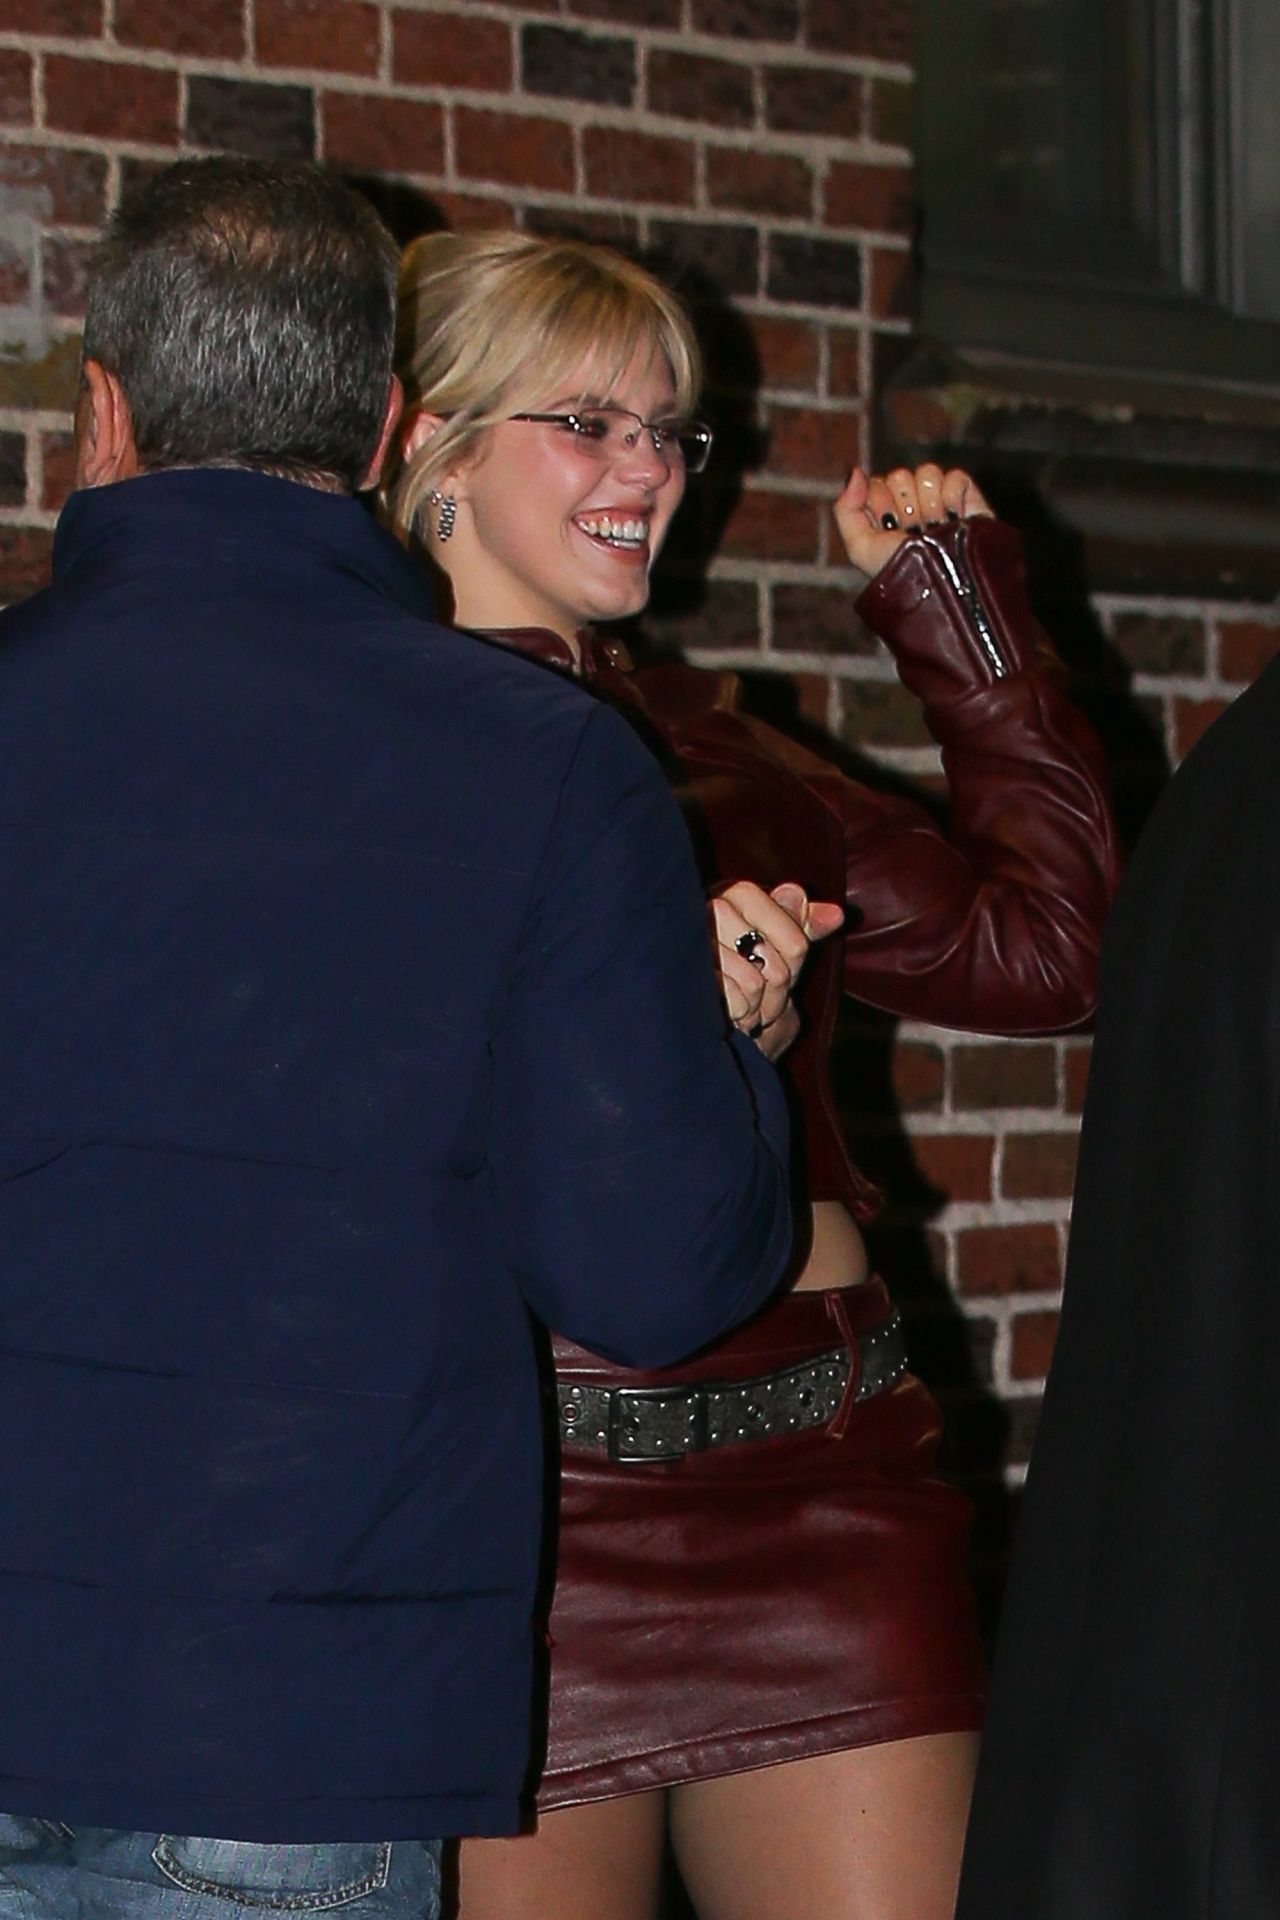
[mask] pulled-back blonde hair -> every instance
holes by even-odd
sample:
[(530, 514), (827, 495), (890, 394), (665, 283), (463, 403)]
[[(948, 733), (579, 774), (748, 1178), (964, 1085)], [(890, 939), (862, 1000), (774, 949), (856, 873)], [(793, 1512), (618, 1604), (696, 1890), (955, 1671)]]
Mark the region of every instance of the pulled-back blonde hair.
[(406, 394), (406, 413), (421, 410), (440, 415), (444, 423), (393, 478), (387, 504), (399, 529), (411, 531), (424, 502), (442, 477), (472, 453), (485, 429), (506, 417), (543, 405), (586, 365), (591, 365), (590, 387), (605, 400), (639, 353), (659, 351), (671, 366), (679, 413), (691, 412), (701, 383), (701, 363), (691, 323), (680, 301), (648, 271), (610, 248), (572, 239), (539, 237), (504, 229), (431, 233), (413, 241), (404, 254), (399, 281), (396, 361)]

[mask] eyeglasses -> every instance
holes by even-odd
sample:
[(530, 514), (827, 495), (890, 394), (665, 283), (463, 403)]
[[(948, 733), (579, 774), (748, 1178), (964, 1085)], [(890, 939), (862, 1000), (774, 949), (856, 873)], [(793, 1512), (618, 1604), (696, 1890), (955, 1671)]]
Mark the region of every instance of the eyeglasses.
[(707, 464), (713, 440), (712, 430), (703, 423), (675, 418), (646, 421), (632, 411), (613, 407), (592, 407), (564, 413), (522, 412), (509, 417), (514, 420), (555, 425), (571, 436), (582, 452), (602, 461), (617, 459), (634, 448), (642, 431), (649, 434), (654, 449), (669, 471), (680, 470), (692, 475), (701, 472)]

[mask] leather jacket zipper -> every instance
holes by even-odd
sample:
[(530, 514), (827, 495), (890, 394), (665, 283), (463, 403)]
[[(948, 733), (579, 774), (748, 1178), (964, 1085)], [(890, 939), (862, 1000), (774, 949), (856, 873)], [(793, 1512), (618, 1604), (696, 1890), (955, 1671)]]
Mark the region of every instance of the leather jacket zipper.
[(1006, 677), (1011, 669), (1000, 648), (988, 619), (967, 564), (967, 529), (962, 525), (957, 530), (957, 552), (953, 558), (942, 542), (938, 542), (938, 549), (949, 572), (952, 583), (973, 626), (991, 669), (997, 677)]

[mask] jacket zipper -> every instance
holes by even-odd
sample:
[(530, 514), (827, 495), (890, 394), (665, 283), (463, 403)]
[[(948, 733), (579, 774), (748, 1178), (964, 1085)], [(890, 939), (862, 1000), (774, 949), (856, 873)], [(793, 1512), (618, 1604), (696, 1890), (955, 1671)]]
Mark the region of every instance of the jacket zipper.
[(998, 677), (1006, 677), (1010, 671), (1009, 664), (1003, 656), (978, 594), (966, 561), (967, 530), (962, 526), (958, 532), (958, 551), (954, 560), (940, 541), (937, 548), (949, 573), (952, 583), (975, 630), (992, 671)]

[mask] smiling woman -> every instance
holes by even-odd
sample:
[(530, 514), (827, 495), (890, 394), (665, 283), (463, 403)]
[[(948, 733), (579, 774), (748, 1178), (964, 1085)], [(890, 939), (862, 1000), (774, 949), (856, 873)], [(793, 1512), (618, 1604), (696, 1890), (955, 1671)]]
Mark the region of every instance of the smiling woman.
[(934, 1476), (938, 1409), (906, 1368), (902, 1330), (859, 1231), (878, 1204), (837, 1134), (827, 1056), (840, 986), (887, 1010), (948, 1025), (1021, 1033), (1075, 1023), (1088, 1014), (1113, 851), (1092, 736), (1042, 673), (1016, 571), (1016, 543), (963, 472), (853, 473), (834, 510), (850, 560), (872, 578), (858, 611), (890, 644), (941, 743), (954, 781), (954, 839), (911, 803), (875, 794), (739, 711), (734, 679), (673, 664), (632, 673), (626, 647), (594, 628), (643, 609), (667, 528), (711, 441), (696, 418), (698, 359), (689, 320), (667, 290), (631, 261), (598, 246), (509, 233), (428, 236), (409, 249), (402, 274), (399, 366), (408, 406), (392, 510), (448, 583), (459, 624), (580, 679), (588, 692), (622, 707), (664, 758), (704, 861), (728, 1013), (788, 1074), (797, 1115), (797, 1246), (786, 1294), (748, 1325), (683, 1367), (637, 1374), (556, 1338), (549, 1399), (560, 1445), (559, 1543), (546, 1621), (550, 1697), (531, 1834), (463, 1845), (460, 1920), (559, 1920), (566, 1913), (653, 1920), (665, 1825), (702, 1920), (950, 1918), (984, 1683), (964, 1565), (965, 1503)]

